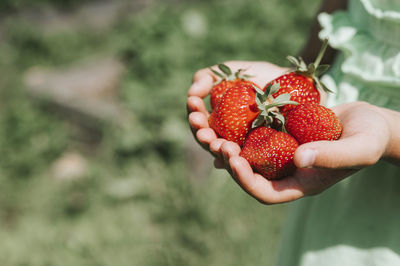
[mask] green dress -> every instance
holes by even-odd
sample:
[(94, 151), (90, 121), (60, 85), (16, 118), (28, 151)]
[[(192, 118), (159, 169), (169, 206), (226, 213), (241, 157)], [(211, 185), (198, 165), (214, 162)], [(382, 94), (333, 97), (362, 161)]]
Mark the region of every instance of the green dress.
[[(290, 204), (290, 211), (280, 247), (277, 266), (357, 266), (366, 265), (387, 266), (400, 265), (400, 168), (383, 160), (377, 164), (360, 171), (316, 196), (303, 198)], [(400, 0), (349, 0), (348, 11), (339, 11), (332, 15), (320, 14), (319, 19), (323, 29), (320, 33), (320, 38), (329, 37), (330, 45), (339, 50), (340, 54), (328, 74), (323, 77), (325, 84), (336, 93), (328, 99), (328, 105), (332, 106), (348, 102), (359, 100), (400, 111)]]

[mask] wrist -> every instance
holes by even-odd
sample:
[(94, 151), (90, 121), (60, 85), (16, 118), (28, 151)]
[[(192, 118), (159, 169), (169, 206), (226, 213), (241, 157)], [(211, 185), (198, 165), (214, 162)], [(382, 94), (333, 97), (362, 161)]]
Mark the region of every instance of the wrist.
[(388, 160), (396, 162), (398, 164), (400, 164), (400, 134), (397, 133), (400, 132), (400, 113), (389, 109), (378, 107), (379, 111), (385, 119), (387, 123), (389, 130), (389, 137), (386, 149), (384, 154), (384, 158), (388, 159)]

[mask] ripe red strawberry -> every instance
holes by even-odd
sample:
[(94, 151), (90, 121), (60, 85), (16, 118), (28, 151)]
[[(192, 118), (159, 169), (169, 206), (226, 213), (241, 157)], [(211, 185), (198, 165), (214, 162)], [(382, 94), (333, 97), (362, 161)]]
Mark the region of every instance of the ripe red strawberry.
[(240, 84), (228, 89), (215, 109), (214, 109), (209, 118), (209, 125), (218, 135), (227, 140), (233, 141), (242, 146), (247, 134), (251, 128), (253, 120), (258, 116), (259, 112), (255, 99), (256, 93), (255, 87), (246, 83), (244, 84)]
[(301, 144), (314, 141), (327, 140), (336, 140), (340, 137), (342, 130), (342, 125), (332, 110), (318, 104), (310, 103), (306, 104), (300, 104), (296, 106), (287, 113), (285, 127), (288, 133), (290, 134)]
[(223, 64), (219, 64), (218, 67), (221, 72), (216, 71), (211, 69), (212, 72), (217, 76), (221, 78), (213, 87), (210, 92), (210, 105), (213, 110), (217, 105), (226, 91), (228, 89), (237, 85), (243, 84), (250, 85), (254, 84), (253, 82), (246, 80), (251, 76), (241, 73), (245, 70), (239, 69), (237, 72), (233, 73), (231, 69), (227, 66)]
[(252, 130), (247, 137), (241, 152), (240, 156), (246, 159), (255, 171), (269, 179), (278, 179), (292, 174), (296, 168), (293, 162), (294, 152), (298, 146), (298, 142), (293, 137), (286, 133), (274, 130), (274, 129), (266, 127), (259, 127)]
[[(291, 97), (291, 100), (301, 103), (311, 102), (318, 103), (320, 102), (320, 95), (318, 91), (315, 87), (313, 79), (301, 74), (295, 72), (291, 72), (284, 75), (273, 81), (280, 83), (281, 89), (272, 96), (276, 97), (282, 94), (290, 93)], [(286, 105), (280, 108), (281, 113), (285, 115), (288, 111), (294, 107), (294, 105)]]
[[(239, 83), (233, 87), (228, 89), (225, 93), (215, 109), (212, 112), (209, 118), (209, 125), (219, 136), (230, 141), (233, 141), (242, 146), (245, 139), (250, 129), (261, 125), (265, 123), (265, 120), (269, 118), (269, 114), (275, 114), (274, 108), (285, 104), (292, 103), (286, 96), (291, 96), (289, 95), (283, 95), (276, 98), (274, 102), (271, 103), (270, 95), (271, 91), (277, 90), (280, 87), (276, 84), (268, 87), (265, 93), (253, 83)], [(279, 118), (279, 114), (275, 115)]]
[[(329, 66), (327, 65), (319, 65), (327, 46), (327, 39), (324, 41), (320, 52), (314, 63), (312, 63), (307, 66), (301, 57), (298, 59), (289, 55), (287, 58), (295, 67), (294, 71), (283, 75), (272, 81), (280, 84), (280, 89), (272, 96), (276, 97), (282, 94), (290, 93), (292, 100), (299, 103), (306, 103), (311, 102), (316, 103), (320, 103), (320, 91), (331, 92), (319, 79), (319, 76), (327, 70)], [(285, 116), (288, 111), (294, 107), (294, 105), (286, 105), (280, 108), (281, 113)]]

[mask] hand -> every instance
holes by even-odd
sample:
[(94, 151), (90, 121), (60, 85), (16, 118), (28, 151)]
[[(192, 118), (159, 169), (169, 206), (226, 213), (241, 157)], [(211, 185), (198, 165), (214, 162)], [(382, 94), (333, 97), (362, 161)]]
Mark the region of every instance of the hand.
[[(207, 67), (198, 71), (194, 76), (193, 83), (189, 90), (187, 104), (188, 118), (191, 128), (193, 134), (198, 143), (205, 149), (211, 152), (216, 158), (215, 164), (217, 165), (221, 164), (222, 156), (220, 147), (225, 140), (217, 137), (216, 133), (209, 127), (208, 122), (209, 113), (206, 108), (203, 100), (209, 93), (213, 85), (217, 78)], [(241, 69), (246, 69), (245, 73), (254, 76), (251, 80), (261, 87), (263, 87), (270, 81), (281, 75), (289, 69), (279, 67), (270, 63), (264, 62), (234, 61), (224, 63), (227, 65), (234, 71)], [(217, 69), (214, 65), (213, 69)]]
[(226, 141), (220, 147), (225, 163), (220, 162), (215, 166), (220, 168), (225, 167), (229, 168), (234, 179), (248, 193), (259, 201), (266, 204), (272, 204), (292, 201), (305, 196), (317, 194), (343, 179), (351, 175), (360, 169), (374, 164), (383, 157), (399, 159), (399, 138), (397, 133), (392, 135), (399, 128), (399, 113), (394, 112), (365, 103), (357, 102), (334, 107), (333, 109), (343, 125), (342, 135), (338, 141), (322, 141), (307, 143), (299, 146), (295, 153), (294, 158), (295, 165), (298, 167), (294, 175), (280, 180), (269, 180), (254, 172), (247, 161), (239, 156), (240, 148), (236, 143)]
[[(340, 119), (344, 128), (341, 138), (337, 141), (320, 141), (301, 145), (295, 152), (294, 161), (298, 168), (294, 175), (280, 180), (268, 180), (253, 171), (248, 162), (243, 158), (239, 156), (241, 149), (237, 144), (218, 138), (215, 132), (208, 126), (208, 118), (209, 114), (202, 99), (208, 95), (216, 78), (209, 69), (202, 69), (195, 74), (194, 81), (189, 91), (187, 104), (189, 122), (196, 140), (207, 150), (215, 156), (214, 164), (216, 168), (226, 168), (237, 183), (248, 193), (262, 203), (269, 204), (281, 203), (295, 200), (305, 196), (317, 194), (362, 168), (374, 164), (383, 157), (387, 158), (399, 164), (400, 160), (400, 135), (395, 133), (400, 131), (400, 113), (381, 108), (365, 103), (352, 103), (335, 107), (334, 111)], [(268, 63), (258, 62), (228, 62), (227, 64), (234, 70), (241, 68), (248, 68), (247, 73), (255, 75), (254, 82), (261, 86), (281, 75), (288, 70)]]

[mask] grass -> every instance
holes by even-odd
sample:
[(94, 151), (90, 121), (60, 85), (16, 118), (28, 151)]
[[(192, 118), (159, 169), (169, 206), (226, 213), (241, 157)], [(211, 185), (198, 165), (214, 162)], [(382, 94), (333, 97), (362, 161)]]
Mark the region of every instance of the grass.
[[(228, 60), (266, 60), (286, 65), (285, 56), (299, 52), (306, 39), (311, 19), (319, 4), (311, 0), (292, 3), (277, 0), (244, 2), (207, 0), (162, 3), (156, 2), (142, 11), (121, 18), (106, 32), (94, 32), (84, 28), (74, 31), (43, 33), (39, 27), (20, 18), (9, 18), (3, 23), (4, 39), (0, 45), (0, 69), (3, 77), (0, 81), (0, 222), (0, 264), (7, 265), (272, 265), (275, 256), (287, 206), (262, 206), (242, 191), (224, 171), (213, 169), (211, 165), (202, 170), (203, 175), (195, 179), (189, 177), (193, 170), (190, 156), (192, 139), (186, 122), (185, 105), (186, 92), (193, 74), (197, 69)], [(68, 65), (91, 55), (112, 53), (121, 58), (127, 69), (120, 88), (120, 99), (132, 118), (122, 125), (106, 124), (100, 128), (101, 140), (95, 150), (88, 151), (73, 123), (65, 116), (55, 113), (47, 106), (28, 97), (24, 89), (23, 74), (30, 67), (39, 65), (51, 68)], [(53, 179), (49, 168), (53, 161), (67, 150), (78, 151), (88, 158), (89, 169), (85, 177), (76, 180), (62, 181)], [(17, 12), (27, 6), (28, 1), (9, 1), (2, 3)], [(43, 0), (43, 5), (53, 5), (58, 3)]]

